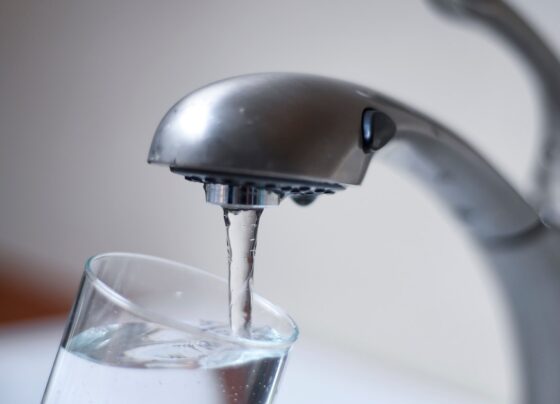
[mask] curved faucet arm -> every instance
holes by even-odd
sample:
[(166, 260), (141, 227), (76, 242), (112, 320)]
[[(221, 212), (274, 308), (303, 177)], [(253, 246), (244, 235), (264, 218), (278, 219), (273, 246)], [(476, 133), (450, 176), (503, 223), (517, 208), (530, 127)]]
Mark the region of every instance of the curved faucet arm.
[(522, 378), (522, 404), (560, 404), (560, 385), (557, 380), (560, 370), (560, 320), (560, 232), (543, 224), (532, 207), (479, 155), (450, 131), (426, 117), (409, 109), (393, 105), (384, 109), (398, 123), (395, 137), (378, 154), (400, 168), (404, 167), (415, 177), (424, 183), (452, 209), (470, 232), (498, 282), (508, 303), (515, 333), (515, 341), (519, 350), (519, 374)]
[(533, 208), (479, 155), (450, 131), (426, 117), (407, 108), (394, 105), (384, 109), (397, 123), (397, 134), (378, 154), (400, 167), (404, 167), (440, 197), (456, 214), (473, 236), (488, 263), (493, 275), (498, 281), (510, 308), (519, 354), (519, 372), (522, 377), (522, 404), (560, 404), (560, 385), (557, 380), (560, 370), (560, 320), (560, 233), (542, 223)]
[(396, 121), (396, 135), (384, 148), (377, 152), (374, 158), (378, 156), (397, 166), (405, 169), (431, 189), (454, 213), (476, 239), (483, 240), (516, 236), (536, 226), (541, 222), (536, 212), (500, 174), (482, 157), (467, 144), (442, 125), (419, 113), (390, 101), (384, 100), (382, 110)]
[(551, 223), (560, 224), (560, 61), (540, 36), (522, 17), (515, 9), (502, 0), (429, 0), (448, 14), (458, 17), (466, 17), (482, 23), (506, 40), (522, 57), (529, 65), (537, 77), (543, 99), (544, 119), (544, 139), (542, 143), (535, 170), (535, 183), (532, 198), (541, 216)]

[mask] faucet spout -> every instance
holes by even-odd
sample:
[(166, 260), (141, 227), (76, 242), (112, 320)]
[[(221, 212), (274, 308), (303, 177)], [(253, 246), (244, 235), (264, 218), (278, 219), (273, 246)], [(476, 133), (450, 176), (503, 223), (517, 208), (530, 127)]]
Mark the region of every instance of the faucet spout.
[(225, 204), (241, 195), (262, 198), (258, 205), (263, 201), (279, 201), (285, 196), (315, 195), (338, 191), (349, 185), (360, 185), (373, 156), (380, 155), (408, 169), (436, 193), (459, 217), (476, 237), (493, 238), (519, 234), (540, 222), (539, 217), (526, 201), (476, 152), (449, 130), (431, 119), (368, 88), (343, 81), (305, 74), (263, 73), (230, 78), (204, 87), (186, 96), (171, 108), (157, 128), (148, 157), (148, 162), (168, 166), (173, 172), (183, 175), (188, 179), (205, 183), (209, 202)]

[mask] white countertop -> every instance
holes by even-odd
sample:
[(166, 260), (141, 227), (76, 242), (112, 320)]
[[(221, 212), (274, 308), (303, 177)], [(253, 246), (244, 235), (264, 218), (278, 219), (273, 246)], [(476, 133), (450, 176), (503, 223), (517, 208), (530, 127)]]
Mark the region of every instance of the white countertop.
[[(310, 339), (302, 338), (296, 345), (290, 355), (286, 372), (282, 381), (276, 403), (280, 404), (339, 403), (349, 401), (356, 404), (365, 403), (404, 404), (491, 404), (492, 401), (457, 391), (435, 381), (417, 379), (409, 375), (374, 365), (352, 354), (331, 348)], [(0, 328), (0, 403), (13, 404), (39, 403), (62, 334), (63, 320), (54, 319)]]

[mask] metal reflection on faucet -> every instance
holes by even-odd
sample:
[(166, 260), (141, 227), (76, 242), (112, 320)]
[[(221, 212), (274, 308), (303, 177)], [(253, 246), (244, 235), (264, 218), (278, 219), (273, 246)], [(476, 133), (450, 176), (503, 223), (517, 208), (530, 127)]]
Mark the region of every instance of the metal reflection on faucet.
[(188, 134), (192, 141), (196, 141), (203, 136), (208, 125), (208, 122), (211, 117), (211, 107), (208, 103), (196, 102), (195, 100), (192, 104), (185, 108), (183, 112), (178, 113), (178, 124), (180, 133)]

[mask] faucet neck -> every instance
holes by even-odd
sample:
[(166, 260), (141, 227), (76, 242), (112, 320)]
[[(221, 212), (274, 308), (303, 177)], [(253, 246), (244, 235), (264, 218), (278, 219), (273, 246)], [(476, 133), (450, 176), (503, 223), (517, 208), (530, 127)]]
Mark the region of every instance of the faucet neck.
[(444, 126), (419, 113), (385, 99), (383, 109), (397, 124), (396, 136), (383, 148), (373, 158), (381, 158), (400, 169), (404, 169), (430, 189), (450, 209), (473, 237), (477, 240), (493, 240), (514, 237), (538, 225), (541, 221), (536, 211), (486, 160), (460, 138)]
[(531, 199), (537, 210), (544, 220), (555, 225), (560, 225), (560, 61), (544, 40), (513, 7), (503, 0), (476, 1), (466, 0), (430, 0), (438, 7), (454, 17), (460, 17), (469, 18), (481, 23), (501, 37), (515, 50), (528, 65), (533, 72), (538, 84), (541, 95), (541, 102), (543, 113), (543, 122), (542, 129), (544, 138), (541, 144), (536, 163), (533, 168), (535, 181), (533, 185)]

